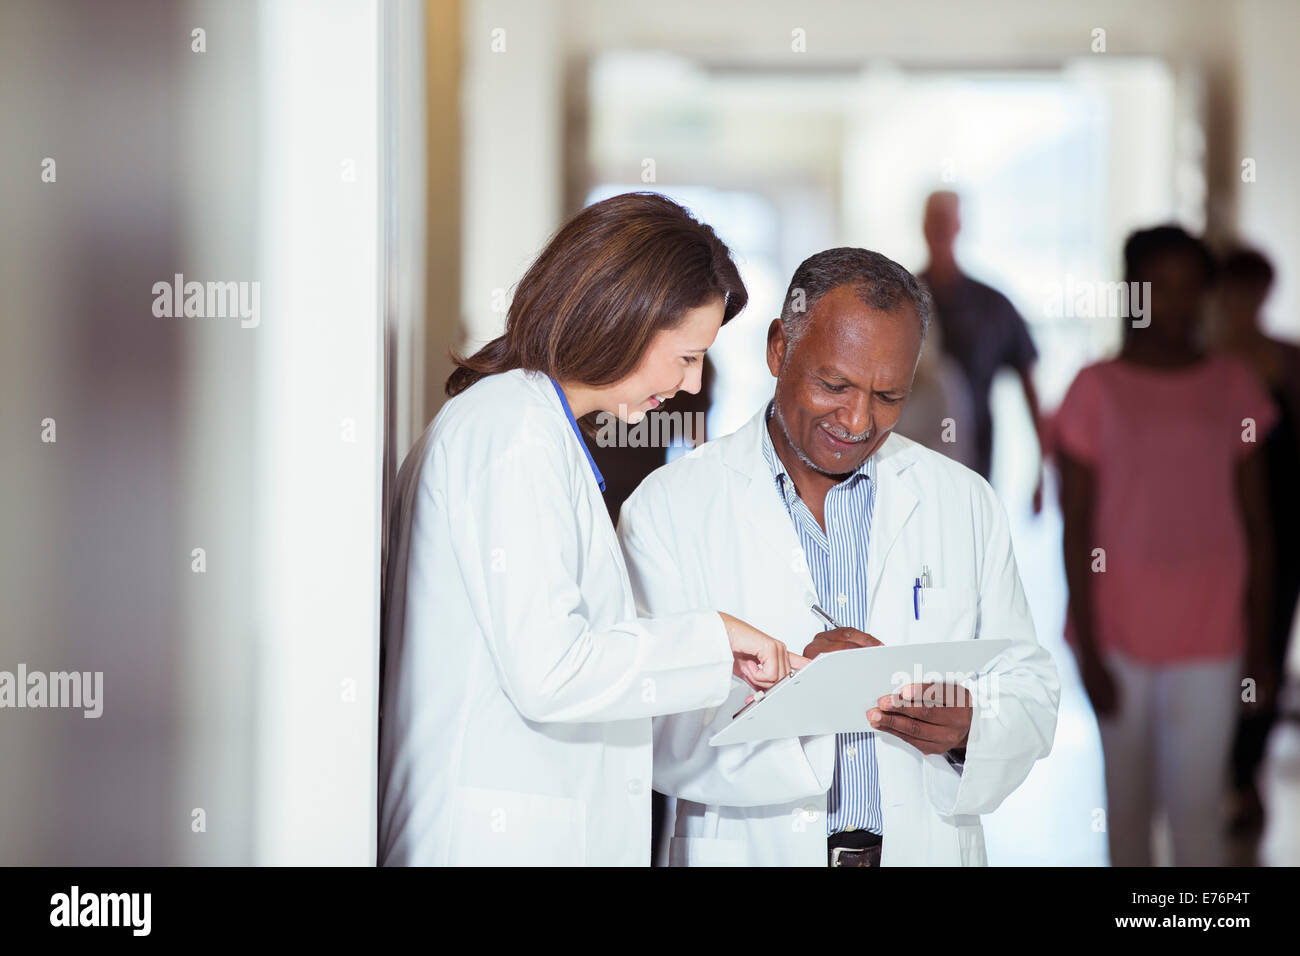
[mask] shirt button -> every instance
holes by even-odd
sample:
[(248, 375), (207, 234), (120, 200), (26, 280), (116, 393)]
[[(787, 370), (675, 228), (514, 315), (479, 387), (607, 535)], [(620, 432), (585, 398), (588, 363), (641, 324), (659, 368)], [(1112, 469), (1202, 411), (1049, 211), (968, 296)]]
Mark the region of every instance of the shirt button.
[(628, 793), (635, 796), (641, 794), (642, 790), (642, 781), (635, 779), (628, 781), (627, 785)]
[(848, 758), (854, 758), (856, 755), (856, 748), (853, 744), (846, 747), (845, 753)]
[(841, 606), (847, 603), (848, 598), (845, 593), (842, 592), (838, 594), (837, 599), (838, 602)]

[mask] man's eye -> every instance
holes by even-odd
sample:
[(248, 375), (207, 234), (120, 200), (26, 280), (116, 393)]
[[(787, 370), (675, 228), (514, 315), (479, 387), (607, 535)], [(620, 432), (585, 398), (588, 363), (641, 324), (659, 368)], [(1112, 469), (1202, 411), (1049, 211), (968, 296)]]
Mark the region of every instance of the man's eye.
[(891, 405), (895, 405), (902, 401), (902, 396), (877, 396), (885, 403)]
[(833, 385), (822, 380), (821, 385), (828, 391), (835, 393), (842, 393), (848, 386), (844, 384)]

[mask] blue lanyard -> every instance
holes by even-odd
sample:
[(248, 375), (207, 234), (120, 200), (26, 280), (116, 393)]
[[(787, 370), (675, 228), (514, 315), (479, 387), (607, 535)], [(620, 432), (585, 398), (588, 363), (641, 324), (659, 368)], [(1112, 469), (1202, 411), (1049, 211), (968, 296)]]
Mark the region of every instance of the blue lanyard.
[(559, 384), (554, 378), (549, 378), (560, 400), (569, 423), (589, 463), (599, 487), (603, 493), (606, 489), (606, 483), (588, 447), (565, 395)]

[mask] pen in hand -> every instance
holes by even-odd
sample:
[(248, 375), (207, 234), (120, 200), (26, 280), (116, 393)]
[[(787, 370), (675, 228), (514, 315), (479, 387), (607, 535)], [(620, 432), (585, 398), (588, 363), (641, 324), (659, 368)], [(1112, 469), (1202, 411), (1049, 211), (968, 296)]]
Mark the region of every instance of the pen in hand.
[(832, 629), (840, 629), (844, 626), (840, 624), (823, 609), (817, 604), (813, 604), (811, 610), (830, 626)]

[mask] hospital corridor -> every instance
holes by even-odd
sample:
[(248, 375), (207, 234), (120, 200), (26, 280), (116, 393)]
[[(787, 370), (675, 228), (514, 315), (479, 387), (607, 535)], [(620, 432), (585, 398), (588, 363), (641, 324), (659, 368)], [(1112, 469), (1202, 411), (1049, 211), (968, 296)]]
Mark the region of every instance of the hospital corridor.
[[(572, 895), (629, 904), (635, 879), (672, 880), (679, 866), (925, 868), (930, 904), (897, 880), (872, 883), (879, 911), (933, 932), (946, 879), (1047, 917), (1058, 867), (1085, 888), (1059, 905), (1106, 934), (1131, 917), (1234, 930), (1285, 916), (1279, 874), (1300, 864), (1300, 35), (1300, 0), (799, 0), (0, 0), (0, 309), (0, 549), (0, 871), (24, 890), (0, 906), (6, 925), (160, 935), (198, 927), (246, 873), (249, 915), (347, 894), (361, 913), (432, 911), (413, 867), (619, 869)], [(762, 885), (726, 881), (751, 911)], [(530, 902), (561, 885), (524, 875)], [(444, 902), (478, 895), (469, 871)]]

